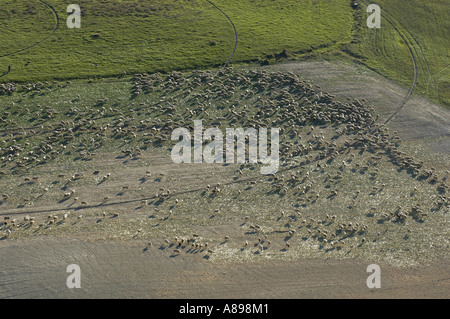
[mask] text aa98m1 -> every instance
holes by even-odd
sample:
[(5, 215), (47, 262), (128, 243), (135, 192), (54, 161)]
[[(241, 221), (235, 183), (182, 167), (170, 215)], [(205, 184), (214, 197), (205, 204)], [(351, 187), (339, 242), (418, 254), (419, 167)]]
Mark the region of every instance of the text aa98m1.
[(250, 314), (267, 314), (268, 312), (268, 304), (225, 304), (224, 309), (223, 307), (222, 313), (227, 314), (245, 313)]

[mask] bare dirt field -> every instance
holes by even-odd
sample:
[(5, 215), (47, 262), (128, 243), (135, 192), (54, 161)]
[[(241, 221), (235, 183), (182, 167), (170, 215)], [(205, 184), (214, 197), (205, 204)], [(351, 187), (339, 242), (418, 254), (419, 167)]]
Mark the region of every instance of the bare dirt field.
[[(188, 254), (177, 257), (168, 257), (164, 251), (157, 248), (144, 250), (145, 242), (90, 242), (74, 239), (35, 238), (24, 241), (11, 241), (2, 245), (0, 257), (2, 268), (0, 275), (1, 297), (6, 298), (226, 298), (384, 298), (449, 298), (450, 272), (447, 260), (440, 260), (426, 267), (397, 268), (381, 264), (381, 289), (369, 289), (366, 284), (368, 263), (360, 260), (337, 261), (333, 260), (320, 260), (271, 261), (251, 263), (207, 263), (201, 256)], [(79, 264), (81, 269), (81, 289), (68, 289), (66, 285), (67, 276), (66, 267), (71, 264)]]

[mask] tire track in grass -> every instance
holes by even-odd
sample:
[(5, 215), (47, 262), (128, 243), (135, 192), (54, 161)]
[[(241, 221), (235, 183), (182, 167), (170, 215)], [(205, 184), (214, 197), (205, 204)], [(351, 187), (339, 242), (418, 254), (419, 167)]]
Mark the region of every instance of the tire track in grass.
[(383, 124), (387, 124), (401, 111), (411, 97), (417, 85), (418, 73), (418, 68), (416, 55), (414, 53), (414, 49), (413, 47), (406, 38), (400, 31), (398, 27), (396, 25), (394, 21), (389, 18), (386, 17), (386, 15), (382, 15), (385, 19), (395, 30), (399, 35), (408, 48), (409, 52), (410, 52), (414, 68), (414, 76), (412, 85), (407, 94), (396, 111), (390, 116), (385, 120)]
[(54, 28), (51, 34), (50, 34), (45, 38), (41, 41), (35, 43), (27, 47), (8, 53), (9, 54), (0, 55), (0, 58), (11, 56), (16, 54), (30, 49), (41, 44), (46, 41), (53, 35), (55, 34), (59, 27), (59, 17), (56, 11), (51, 5), (47, 3), (42, 0), (37, 0), (46, 6), (51, 9), (56, 19), (56, 23)]
[[(407, 102), (411, 97), (417, 85), (418, 72), (418, 68), (416, 55), (414, 46), (410, 43), (400, 30), (398, 26), (397, 27), (398, 22), (390, 17), (390, 13), (383, 9), (381, 12), (381, 16), (391, 25), (401, 38), (407, 47), (410, 53), (414, 68), (414, 75), (413, 82), (407, 94), (398, 107), (383, 123), (385, 125), (389, 123), (403, 108)], [(363, 1), (364, 5), (368, 6), (368, 1)], [(382, 13), (386, 11), (389, 17)], [(410, 33), (406, 31), (408, 34)]]
[[(427, 78), (425, 79), (427, 86), (427, 90), (429, 86), (432, 86), (435, 91), (436, 94), (438, 90), (438, 89), (434, 80), (433, 77), (426, 55), (422, 46), (418, 40), (404, 25), (394, 18), (392, 14), (386, 10), (383, 11), (388, 14), (391, 18), (393, 20), (401, 27), (408, 37), (412, 39), (411, 42), (412, 47), (413, 46), (414, 50), (416, 53), (419, 63), (421, 58), (422, 59), (425, 66), (425, 67), (421, 66), (422, 71)], [(415, 42), (415, 44), (418, 48), (420, 52), (414, 47), (414, 42)]]
[(235, 36), (235, 42), (233, 50), (231, 55), (227, 62), (224, 65), (225, 68), (231, 61), (235, 53), (237, 47), (238, 41), (238, 36), (236, 28), (233, 22), (227, 14), (218, 7), (212, 2), (209, 0), (204, 0), (206, 1), (213, 6), (223, 14), (228, 20), (231, 24), (233, 28)]

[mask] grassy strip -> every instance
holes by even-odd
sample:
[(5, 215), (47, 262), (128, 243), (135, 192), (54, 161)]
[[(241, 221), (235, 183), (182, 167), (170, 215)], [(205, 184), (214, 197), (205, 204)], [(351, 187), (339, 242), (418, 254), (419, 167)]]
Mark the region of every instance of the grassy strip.
[[(11, 64), (13, 71), (3, 77), (1, 81), (32, 81), (50, 79), (88, 78), (98, 76), (105, 77), (144, 71), (151, 72), (198, 68), (222, 65), (230, 57), (234, 44), (234, 34), (228, 20), (215, 8), (206, 1), (187, 1), (161, 0), (148, 2), (138, 1), (111, 1), (105, 2), (81, 0), (77, 2), (82, 8), (81, 29), (68, 29), (66, 25), (68, 1), (49, 1), (60, 17), (60, 26), (54, 36), (44, 43), (29, 50), (1, 58), (4, 71)], [(219, 0), (214, 3), (230, 16), (236, 26), (239, 36), (239, 44), (233, 62), (275, 59), (284, 50), (289, 53), (301, 53), (350, 41), (352, 19), (350, 6), (346, 0), (319, 3), (315, 1), (227, 1)], [(19, 50), (31, 42), (45, 38), (54, 26), (54, 18), (50, 9), (31, 0), (23, 0), (20, 5), (10, 1), (4, 4), (0, 19), (5, 22), (0, 28), (5, 40), (0, 43), (0, 52), (9, 53)]]

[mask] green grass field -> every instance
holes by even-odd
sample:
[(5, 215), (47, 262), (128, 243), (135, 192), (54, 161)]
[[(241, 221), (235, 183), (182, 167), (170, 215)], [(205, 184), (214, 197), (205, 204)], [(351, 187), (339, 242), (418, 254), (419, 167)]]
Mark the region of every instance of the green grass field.
[[(233, 50), (235, 38), (232, 26), (223, 14), (205, 0), (181, 1), (168, 0), (140, 1), (93, 1), (81, 0), (77, 2), (82, 8), (81, 29), (69, 29), (66, 25), (67, 16), (66, 7), (73, 2), (69, 0), (53, 0), (48, 2), (59, 15), (59, 27), (53, 35), (56, 19), (51, 9), (39, 1), (21, 0), (19, 4), (15, 1), (3, 1), (0, 14), (2, 38), (0, 45), (0, 74), (12, 65), (12, 72), (0, 77), (1, 82), (28, 82), (57, 79), (109, 77), (140, 72), (163, 72), (221, 66), (227, 61)], [(238, 46), (231, 63), (255, 62), (272, 63), (284, 58), (305, 59), (313, 57), (331, 58), (344, 57), (359, 61), (380, 73), (410, 87), (414, 74), (412, 60), (407, 46), (390, 23), (384, 18), (381, 29), (368, 29), (366, 25), (367, 13), (363, 4), (357, 11), (352, 8), (349, 0), (323, 1), (319, 0), (281, 1), (264, 0), (258, 1), (218, 0), (213, 3), (226, 13), (234, 23), (238, 34)], [(418, 84), (416, 92), (444, 105), (450, 105), (449, 79), (450, 75), (448, 6), (445, 0), (421, 1), (380, 1), (375, 2), (381, 6), (383, 16), (391, 20), (413, 48), (418, 64)], [(31, 49), (19, 51), (35, 44)]]
[[(232, 53), (235, 38), (232, 26), (222, 13), (206, 1), (98, 1), (78, 1), (82, 11), (81, 29), (67, 29), (65, 8), (73, 1), (50, 1), (60, 17), (59, 29), (46, 42), (29, 50), (1, 59), (4, 70), (10, 63), (14, 70), (1, 80), (8, 81), (31, 81), (55, 78), (82, 78), (98, 76), (107, 76), (144, 71), (149, 72), (199, 68), (223, 65)], [(233, 20), (239, 35), (239, 44), (233, 62), (263, 59), (280, 53), (284, 50), (291, 52), (310, 51), (316, 48), (332, 47), (339, 43), (350, 41), (352, 17), (347, 1), (337, 1), (331, 5), (323, 3), (320, 8), (310, 1), (219, 1), (214, 2)], [(0, 42), (0, 52), (5, 54), (19, 50), (31, 42), (43, 40), (52, 30), (55, 21), (50, 9), (35, 1), (23, 0), (20, 5), (12, 1), (4, 3), (0, 17), (2, 21), (1, 32), (6, 35), (6, 41)]]
[(408, 37), (418, 55), (419, 71), (419, 94), (423, 91), (429, 96), (434, 99), (444, 103), (450, 105), (449, 93), (450, 63), (450, 22), (447, 17), (450, 15), (450, 7), (447, 1), (441, 0), (426, 1), (426, 2), (416, 0), (405, 2), (385, 1), (380, 1), (381, 5), (386, 6), (391, 14), (396, 17), (403, 29), (407, 29), (409, 33)]

